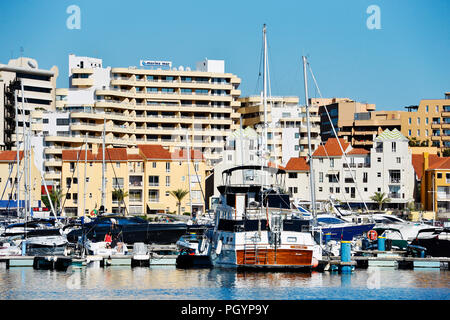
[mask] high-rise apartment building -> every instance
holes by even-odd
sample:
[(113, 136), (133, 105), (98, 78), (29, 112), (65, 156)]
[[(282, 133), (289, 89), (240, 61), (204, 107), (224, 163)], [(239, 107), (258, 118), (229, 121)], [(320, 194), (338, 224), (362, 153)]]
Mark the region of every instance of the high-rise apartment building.
[[(270, 154), (270, 160), (279, 165), (287, 163), (291, 157), (306, 156), (308, 153), (308, 147), (306, 106), (299, 106), (299, 97), (279, 97), (273, 96), (268, 98), (266, 107), (268, 128), (267, 133), (267, 147)], [(238, 111), (241, 115), (243, 126), (251, 126), (256, 129), (259, 134), (262, 134), (264, 121), (264, 108), (261, 96), (252, 96), (240, 98), (241, 106)], [(320, 144), (320, 128), (319, 124), (320, 120), (317, 106), (310, 106), (310, 124), (312, 149), (314, 150)]]
[[(23, 141), (23, 131), (24, 127), (28, 129), (30, 125), (33, 132), (39, 131), (39, 125), (33, 116), (34, 110), (43, 111), (51, 111), (55, 110), (56, 79), (58, 76), (58, 69), (55, 65), (50, 70), (40, 69), (36, 60), (31, 58), (21, 57), (17, 59), (11, 59), (7, 65), (0, 63), (0, 148), (4, 150), (11, 150), (16, 147), (16, 134), (17, 132), (19, 141)], [(16, 128), (15, 96), (14, 96), (15, 91), (17, 93), (18, 111), (18, 127)], [(22, 105), (22, 95), (25, 99)]]

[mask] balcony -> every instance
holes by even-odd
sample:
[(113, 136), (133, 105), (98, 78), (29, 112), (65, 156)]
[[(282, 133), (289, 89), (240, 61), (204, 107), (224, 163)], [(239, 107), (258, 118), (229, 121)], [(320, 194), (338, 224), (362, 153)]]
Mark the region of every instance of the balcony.
[(388, 196), (389, 198), (394, 199), (398, 199), (402, 198), (400, 193), (389, 193)]

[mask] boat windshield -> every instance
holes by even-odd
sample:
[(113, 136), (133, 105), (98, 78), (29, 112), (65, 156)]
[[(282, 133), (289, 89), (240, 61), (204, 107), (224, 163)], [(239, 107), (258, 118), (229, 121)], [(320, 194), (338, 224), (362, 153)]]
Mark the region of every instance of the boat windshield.
[(340, 224), (345, 223), (345, 221), (341, 219), (334, 217), (318, 217), (317, 219), (318, 223), (323, 224)]
[(143, 224), (147, 223), (147, 221), (141, 218), (137, 217), (119, 217), (115, 216), (113, 217), (101, 217), (97, 219), (96, 224), (108, 225), (115, 224), (122, 225)]

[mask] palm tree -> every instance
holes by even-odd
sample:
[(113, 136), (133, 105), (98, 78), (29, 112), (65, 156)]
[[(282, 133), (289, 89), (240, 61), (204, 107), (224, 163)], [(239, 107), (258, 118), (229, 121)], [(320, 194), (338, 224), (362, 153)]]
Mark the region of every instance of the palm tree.
[(178, 190), (169, 191), (169, 194), (176, 198), (178, 207), (178, 215), (180, 215), (181, 206), (181, 202), (184, 197), (189, 193), (187, 190), (180, 189), (176, 189)]
[[(63, 191), (59, 188), (51, 188), (53, 189), (49, 192), (50, 200), (51, 201), (55, 211), (58, 213), (61, 205), (61, 201), (64, 196)], [(47, 208), (51, 208), (50, 203), (48, 198), (47, 195), (45, 195), (41, 197), (41, 198)]]
[(379, 206), (379, 210), (382, 210), (382, 206), (384, 203), (388, 203), (392, 201), (391, 200), (389, 197), (387, 197), (385, 193), (377, 192), (375, 192), (374, 196), (371, 197), (371, 200), (375, 201)]
[(121, 213), (121, 205), (124, 200), (124, 198), (128, 197), (128, 192), (124, 191), (124, 190), (120, 188), (118, 189), (114, 189), (114, 191), (112, 193), (113, 198), (116, 198), (118, 202), (119, 209), (119, 213)]

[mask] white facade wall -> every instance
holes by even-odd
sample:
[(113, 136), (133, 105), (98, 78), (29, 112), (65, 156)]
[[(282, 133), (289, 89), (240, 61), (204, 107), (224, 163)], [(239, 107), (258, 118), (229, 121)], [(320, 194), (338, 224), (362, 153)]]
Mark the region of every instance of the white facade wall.
[[(384, 192), (392, 201), (387, 205), (393, 207), (397, 206), (402, 207), (414, 200), (413, 196), (414, 188), (414, 170), (412, 164), (412, 159), (407, 140), (382, 140), (383, 148), (377, 151), (375, 146), (369, 154), (347, 155), (347, 160), (343, 157), (313, 157), (316, 202), (328, 202), (330, 198), (346, 203), (365, 203), (374, 207), (374, 201), (370, 199), (376, 192)], [(310, 197), (309, 184), (309, 179), (306, 174), (298, 174), (298, 179), (287, 179), (289, 187), (298, 186), (298, 194), (292, 195), (295, 201), (309, 201)], [(333, 180), (337, 173), (339, 179)], [(351, 151), (351, 146), (345, 152)], [(395, 142), (395, 149), (391, 146)]]

